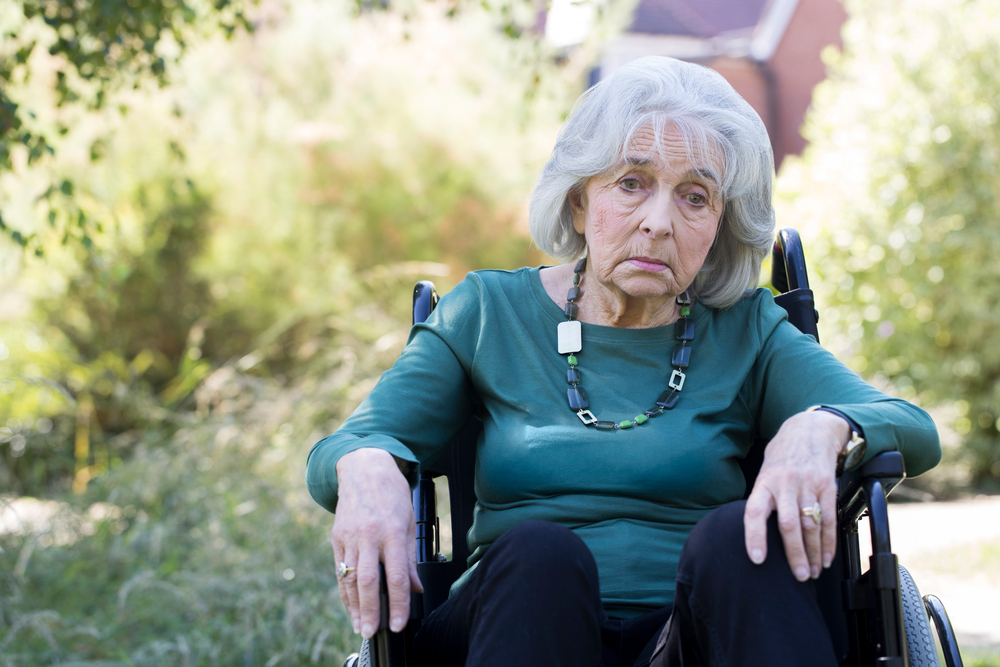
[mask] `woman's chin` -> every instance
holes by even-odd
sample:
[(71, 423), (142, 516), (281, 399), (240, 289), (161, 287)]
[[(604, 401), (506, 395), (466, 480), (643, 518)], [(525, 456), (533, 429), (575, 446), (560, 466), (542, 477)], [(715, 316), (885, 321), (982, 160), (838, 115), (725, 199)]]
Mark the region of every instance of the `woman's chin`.
[(668, 270), (663, 273), (632, 276), (616, 282), (616, 286), (623, 292), (633, 298), (643, 298), (654, 299), (673, 296), (680, 293)]

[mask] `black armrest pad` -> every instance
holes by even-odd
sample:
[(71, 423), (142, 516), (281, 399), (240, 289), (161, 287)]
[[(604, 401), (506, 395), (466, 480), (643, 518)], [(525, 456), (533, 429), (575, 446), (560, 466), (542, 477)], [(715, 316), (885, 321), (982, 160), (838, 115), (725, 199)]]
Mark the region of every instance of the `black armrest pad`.
[(857, 469), (845, 472), (838, 480), (838, 512), (840, 521), (855, 521), (865, 507), (862, 501), (862, 488), (864, 479), (875, 478), (879, 479), (886, 495), (905, 478), (905, 466), (902, 454), (896, 451), (881, 452)]

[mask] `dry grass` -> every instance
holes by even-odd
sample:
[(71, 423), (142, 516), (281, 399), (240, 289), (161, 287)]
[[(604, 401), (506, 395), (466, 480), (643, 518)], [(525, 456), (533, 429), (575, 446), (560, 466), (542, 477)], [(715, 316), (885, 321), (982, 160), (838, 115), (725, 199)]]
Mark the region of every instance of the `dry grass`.
[(109, 665), (293, 665), (338, 664), (355, 644), (337, 594), (332, 554), (327, 539), (331, 516), (314, 505), (304, 492), (304, 456), (319, 433), (311, 430), (323, 403), (317, 396), (346, 392), (358, 379), (352, 372), (319, 386), (307, 401), (301, 389), (286, 389), (224, 369), (203, 386), (198, 396), (200, 407), (168, 441), (157, 441), (155, 434), (137, 434), (136, 454), (128, 463), (91, 483), (85, 494), (58, 502), (6, 501), (0, 513), (0, 666), (31, 667), (50, 664)]

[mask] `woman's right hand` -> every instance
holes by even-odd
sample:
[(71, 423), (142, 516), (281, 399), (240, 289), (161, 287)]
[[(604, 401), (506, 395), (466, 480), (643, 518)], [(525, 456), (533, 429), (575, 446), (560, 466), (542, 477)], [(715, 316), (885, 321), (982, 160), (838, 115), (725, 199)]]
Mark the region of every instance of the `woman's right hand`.
[(392, 455), (382, 449), (362, 448), (341, 456), (336, 466), (339, 490), (332, 536), (332, 543), (337, 563), (342, 562), (357, 569), (339, 580), (340, 597), (351, 617), (354, 631), (370, 639), (379, 628), (379, 562), (384, 563), (388, 585), (390, 629), (397, 633), (404, 628), (409, 617), (410, 592), (423, 592), (416, 569), (415, 522), (409, 485)]

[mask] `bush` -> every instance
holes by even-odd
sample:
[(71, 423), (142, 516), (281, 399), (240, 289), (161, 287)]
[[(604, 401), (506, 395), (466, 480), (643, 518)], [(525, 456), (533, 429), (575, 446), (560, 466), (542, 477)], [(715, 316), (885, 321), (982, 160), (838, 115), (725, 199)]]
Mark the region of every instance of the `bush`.
[[(0, 327), (10, 358), (0, 360), (0, 413), (15, 417), (0, 438), (18, 446), (0, 449), (0, 479), (16, 493), (42, 494), (71, 486), (79, 490), (129, 453), (133, 430), (160, 430), (166, 439), (193, 404), (192, 391), (213, 370), (227, 364), (254, 375), (291, 381), (327, 371), (330, 356), (386, 335), (386, 318), (408, 318), (407, 281), (433, 276), (446, 291), (467, 269), (541, 263), (526, 234), (524, 197), (552, 139), (570, 89), (532, 41), (499, 35), (486, 11), (467, 10), (450, 19), (437, 7), (354, 16), (352, 3), (296, 2), (279, 21), (263, 21), (254, 33), (192, 44), (167, 87), (144, 86), (118, 94), (128, 113), (111, 102), (101, 112), (82, 112), (49, 165), (21, 165), (0, 178), (0, 189), (15, 202), (7, 221), (44, 238), (45, 258), (23, 257), (7, 283), (31, 304)], [(83, 245), (46, 235), (45, 210), (28, 206), (42, 187), (66, 176), (66, 205), (94, 232)], [(93, 163), (87, 150), (95, 137), (104, 137), (101, 159)]]
[(858, 372), (932, 409), (963, 446), (945, 453), (964, 464), (971, 483), (996, 487), (1000, 477), (1000, 353), (990, 342), (1000, 335), (999, 269), (993, 258), (1000, 249), (996, 222), (1000, 217), (1000, 197), (996, 185), (1000, 128), (996, 111), (1000, 96), (1000, 12), (994, 3), (958, 3), (940, 0), (901, 3), (855, 0), (849, 5), (851, 19), (844, 29), (845, 55), (831, 55), (832, 77), (818, 89), (806, 129), (812, 144), (801, 162), (791, 161), (781, 174), (782, 219), (808, 221), (818, 268), (818, 301), (824, 305), (820, 326), (833, 334), (827, 339)]

